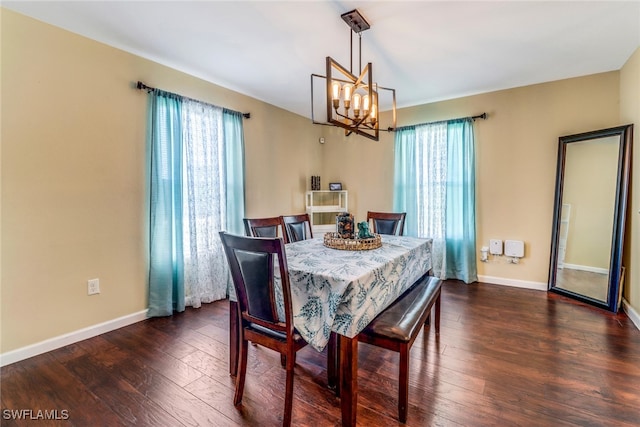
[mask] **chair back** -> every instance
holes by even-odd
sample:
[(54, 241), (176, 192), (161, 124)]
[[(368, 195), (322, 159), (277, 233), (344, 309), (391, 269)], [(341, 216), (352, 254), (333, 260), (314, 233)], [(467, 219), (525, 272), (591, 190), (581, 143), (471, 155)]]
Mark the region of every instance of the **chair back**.
[(273, 238), (278, 237), (284, 237), (284, 232), (282, 223), (280, 217), (268, 217), (264, 218), (243, 218), (246, 236), (253, 237), (269, 237)]
[(285, 230), (285, 243), (290, 243), (313, 238), (313, 236), (309, 214), (303, 214), (284, 216), (280, 216)]
[[(293, 335), (293, 327), (290, 290), (287, 262), (282, 238), (262, 238), (239, 236), (220, 231), (220, 236), (228, 261), (236, 294), (242, 326), (256, 325), (265, 328), (284, 334), (290, 339)], [(274, 283), (274, 265), (277, 260), (279, 266), (285, 317), (284, 321), (279, 320)]]
[(393, 235), (403, 235), (405, 217), (407, 213), (396, 213), (374, 212), (369, 211), (367, 214), (367, 223), (372, 219), (373, 228), (373, 232), (378, 234)]

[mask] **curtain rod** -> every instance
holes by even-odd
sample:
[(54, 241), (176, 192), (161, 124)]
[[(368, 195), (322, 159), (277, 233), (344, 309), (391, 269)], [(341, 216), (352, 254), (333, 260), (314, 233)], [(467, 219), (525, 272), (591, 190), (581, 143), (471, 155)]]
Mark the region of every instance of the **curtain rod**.
[(474, 121), (477, 119), (481, 119), (485, 120), (489, 117), (488, 116), (486, 112), (483, 113), (478, 115), (473, 116), (463, 117), (452, 119), (442, 120), (422, 123), (400, 127), (395, 129), (396, 131), (399, 130), (409, 129), (413, 127), (418, 126), (434, 124), (452, 121), (470, 119)]
[[(140, 81), (138, 81), (136, 85), (136, 89), (141, 90), (145, 90), (149, 92), (157, 90), (158, 89), (147, 85)], [(184, 99), (185, 99), (202, 103), (210, 105), (214, 105), (213, 104), (209, 104), (200, 100), (195, 99), (184, 96), (177, 94), (173, 94)], [(243, 118), (250, 119), (250, 113), (243, 113), (237, 112), (241, 114), (242, 114)], [(226, 109), (229, 111), (234, 111), (232, 110)]]

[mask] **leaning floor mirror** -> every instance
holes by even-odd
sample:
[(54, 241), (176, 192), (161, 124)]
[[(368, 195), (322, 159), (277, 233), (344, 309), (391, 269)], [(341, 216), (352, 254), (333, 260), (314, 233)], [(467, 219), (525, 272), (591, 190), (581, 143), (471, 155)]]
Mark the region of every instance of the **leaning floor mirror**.
[(630, 170), (633, 124), (560, 137), (559, 142), (549, 280), (550, 290), (614, 312), (618, 312), (621, 296), (623, 275), (622, 256)]

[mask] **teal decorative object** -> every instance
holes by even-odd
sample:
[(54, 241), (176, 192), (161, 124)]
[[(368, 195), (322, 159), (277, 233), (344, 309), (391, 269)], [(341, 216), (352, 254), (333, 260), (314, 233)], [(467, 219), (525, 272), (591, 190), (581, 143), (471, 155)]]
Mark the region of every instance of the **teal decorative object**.
[(357, 224), (358, 228), (358, 238), (361, 239), (371, 238), (375, 237), (369, 230), (369, 224), (367, 221), (363, 221)]

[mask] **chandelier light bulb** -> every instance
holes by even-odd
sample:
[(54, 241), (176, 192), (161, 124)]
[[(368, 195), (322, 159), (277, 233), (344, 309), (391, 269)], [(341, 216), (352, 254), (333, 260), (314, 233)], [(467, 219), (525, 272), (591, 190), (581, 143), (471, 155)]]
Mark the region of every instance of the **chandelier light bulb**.
[(339, 82), (335, 81), (333, 81), (331, 85), (332, 89), (332, 94), (333, 108), (337, 110), (339, 106), (340, 96), (341, 86)]
[(351, 99), (354, 87), (352, 84), (348, 83), (344, 85), (343, 84), (342, 91), (343, 89), (344, 107), (347, 111), (350, 107)]
[(354, 93), (352, 98), (354, 113), (354, 117), (358, 118), (360, 114), (361, 96), (360, 94), (356, 93)]
[(365, 95), (362, 100), (363, 104), (362, 110), (363, 108), (363, 114), (366, 115), (369, 113), (370, 107), (370, 99), (369, 95)]
[(372, 106), (371, 104), (371, 109), (370, 118), (371, 124), (375, 125), (375, 124), (377, 120), (377, 107), (374, 103)]

